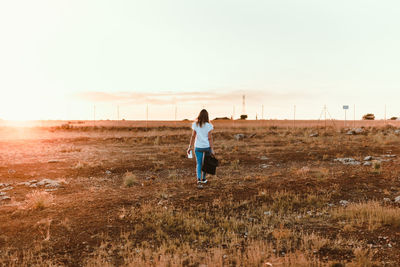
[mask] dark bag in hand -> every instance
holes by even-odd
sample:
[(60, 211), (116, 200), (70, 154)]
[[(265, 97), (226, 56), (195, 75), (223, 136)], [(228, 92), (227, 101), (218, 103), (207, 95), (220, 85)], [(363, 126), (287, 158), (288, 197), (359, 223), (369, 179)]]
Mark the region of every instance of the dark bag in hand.
[(209, 174), (215, 175), (216, 171), (216, 167), (218, 166), (218, 160), (212, 154), (206, 153), (204, 157), (204, 163), (203, 161), (202, 171)]

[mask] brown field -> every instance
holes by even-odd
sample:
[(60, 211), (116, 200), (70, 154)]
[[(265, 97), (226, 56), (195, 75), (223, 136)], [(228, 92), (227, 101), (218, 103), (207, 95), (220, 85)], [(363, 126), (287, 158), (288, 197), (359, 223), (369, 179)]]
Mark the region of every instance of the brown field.
[[(216, 176), (209, 176), (209, 183), (201, 190), (195, 186), (195, 160), (187, 159), (185, 153), (190, 137), (190, 122), (100, 121), (79, 123), (53, 122), (37, 122), (35, 127), (0, 127), (0, 201), (0, 266), (400, 266), (400, 204), (394, 200), (400, 193), (400, 136), (396, 127), (400, 127), (399, 121), (356, 121), (356, 127), (365, 127), (361, 134), (347, 135), (343, 121), (328, 121), (325, 129), (325, 121), (278, 121), (267, 120), (263, 121), (215, 121), (214, 141), (220, 164)], [(342, 163), (334, 159), (352, 157), (354, 165)], [(234, 135), (241, 133), (245, 135), (244, 140), (235, 140)], [(371, 165), (364, 166), (366, 156), (372, 156)], [(309, 137), (314, 133), (318, 133), (318, 137)]]

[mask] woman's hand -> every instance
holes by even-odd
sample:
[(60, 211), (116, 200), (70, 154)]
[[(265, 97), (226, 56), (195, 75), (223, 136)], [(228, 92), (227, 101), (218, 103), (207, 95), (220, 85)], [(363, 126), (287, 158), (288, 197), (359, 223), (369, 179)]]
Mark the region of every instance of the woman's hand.
[(211, 149), (211, 155), (215, 156), (215, 152), (214, 149)]
[(190, 152), (191, 150), (190, 146), (187, 150), (187, 156)]

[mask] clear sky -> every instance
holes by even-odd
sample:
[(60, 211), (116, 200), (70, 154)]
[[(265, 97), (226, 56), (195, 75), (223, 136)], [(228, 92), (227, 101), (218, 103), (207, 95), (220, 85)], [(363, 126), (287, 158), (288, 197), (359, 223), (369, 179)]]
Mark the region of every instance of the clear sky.
[(313, 0), (157, 0), (108, 0), (57, 0), (0, 1), (0, 119), (92, 119), (94, 104), (98, 119), (117, 119), (117, 105), (120, 105), (120, 118), (144, 119), (149, 104), (149, 119), (173, 119), (176, 104), (179, 119), (194, 118), (203, 106), (210, 111), (211, 117), (232, 115), (234, 105), (236, 117), (241, 113), (241, 95), (246, 94), (247, 100), (246, 111), (252, 119), (258, 112), (259, 118), (264, 104), (264, 118), (291, 118), (294, 104), (297, 108), (297, 118), (318, 119), (325, 103), (332, 117), (343, 118), (342, 104), (350, 104), (351, 110), (355, 103), (357, 118), (370, 111), (382, 119), (386, 103), (388, 116), (400, 116), (399, 98), (400, 94), (400, 1), (342, 0), (329, 1)]

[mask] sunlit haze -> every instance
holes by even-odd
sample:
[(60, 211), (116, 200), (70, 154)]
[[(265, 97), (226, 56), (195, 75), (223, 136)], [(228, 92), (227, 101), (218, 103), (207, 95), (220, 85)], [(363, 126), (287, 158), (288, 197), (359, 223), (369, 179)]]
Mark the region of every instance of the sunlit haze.
[(0, 119), (10, 120), (85, 119), (121, 119), (142, 120), (146, 118), (146, 106), (150, 120), (174, 120), (176, 109), (177, 119), (193, 119), (202, 107), (209, 109), (212, 118), (232, 115), (239, 116), (242, 112), (242, 94), (246, 95), (246, 112), (251, 119), (262, 117), (262, 105), (264, 105), (264, 118), (291, 119), (295, 105), (298, 119), (318, 119), (325, 103), (332, 118), (343, 119), (342, 105), (350, 105), (349, 116), (353, 116), (353, 105), (355, 105), (357, 119), (366, 113), (374, 113), (378, 119), (384, 118), (385, 104), (388, 117), (400, 115), (400, 107), (397, 103), (400, 96), (400, 1), (339, 0), (335, 1), (306, 0), (300, 1), (237, 0), (105, 1), (69, 1), (0, 1)]

